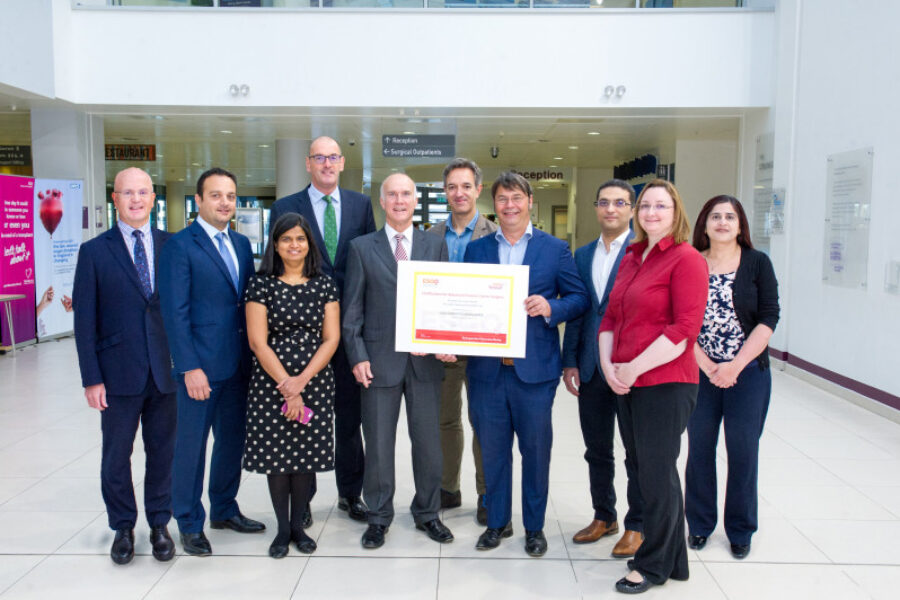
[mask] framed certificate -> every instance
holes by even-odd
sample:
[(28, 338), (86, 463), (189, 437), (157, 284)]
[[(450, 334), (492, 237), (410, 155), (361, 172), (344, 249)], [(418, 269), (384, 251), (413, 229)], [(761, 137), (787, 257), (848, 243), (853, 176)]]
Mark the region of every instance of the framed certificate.
[(519, 358), (525, 357), (527, 315), (524, 306), (528, 291), (529, 266), (417, 261), (400, 261), (398, 267), (396, 330), (396, 351)]

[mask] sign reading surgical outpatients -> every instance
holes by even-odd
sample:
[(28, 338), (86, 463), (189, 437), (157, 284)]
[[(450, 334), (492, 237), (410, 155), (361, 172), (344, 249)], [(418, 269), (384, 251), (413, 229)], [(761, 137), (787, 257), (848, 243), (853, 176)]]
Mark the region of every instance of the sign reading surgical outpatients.
[[(33, 235), (32, 198), (34, 189), (34, 179), (30, 177), (0, 175), (0, 295), (24, 295), (25, 298), (11, 301), (9, 307), (12, 313), (13, 327), (17, 344), (34, 339), (35, 307), (35, 273)], [(12, 345), (4, 313), (0, 326), (2, 333), (2, 346)]]
[(398, 134), (396, 135), (383, 135), (382, 141), (383, 149), (383, 156), (391, 158), (445, 158), (450, 159), (455, 156), (455, 135), (422, 135)]
[(82, 240), (83, 204), (83, 182), (79, 180), (36, 179), (33, 193), (36, 308), (36, 326), (38, 339), (64, 335), (73, 331), (72, 290), (78, 251)]

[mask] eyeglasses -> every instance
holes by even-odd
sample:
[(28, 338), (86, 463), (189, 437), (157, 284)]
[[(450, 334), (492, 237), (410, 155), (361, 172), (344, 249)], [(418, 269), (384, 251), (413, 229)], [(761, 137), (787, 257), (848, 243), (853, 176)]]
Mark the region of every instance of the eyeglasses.
[(641, 203), (637, 209), (641, 212), (649, 212), (653, 210), (657, 212), (661, 212), (672, 209), (675, 207), (659, 203), (655, 204)]
[(133, 190), (115, 191), (118, 195), (127, 200), (131, 200), (135, 197), (139, 197), (141, 199), (146, 199), (151, 195), (152, 191), (144, 189), (137, 191)]
[(331, 162), (332, 164), (336, 163), (343, 158), (342, 155), (337, 154), (325, 155), (319, 154), (308, 156), (315, 163), (320, 165), (325, 164), (326, 160)]
[(595, 207), (608, 208), (611, 204), (617, 208), (623, 208), (627, 206), (631, 206), (631, 202), (626, 201), (621, 199), (613, 201), (603, 199), (601, 200), (595, 200), (593, 203)]
[(717, 223), (723, 221), (733, 223), (738, 221), (737, 215), (733, 213), (728, 213), (724, 215), (719, 213), (709, 214), (709, 220)]

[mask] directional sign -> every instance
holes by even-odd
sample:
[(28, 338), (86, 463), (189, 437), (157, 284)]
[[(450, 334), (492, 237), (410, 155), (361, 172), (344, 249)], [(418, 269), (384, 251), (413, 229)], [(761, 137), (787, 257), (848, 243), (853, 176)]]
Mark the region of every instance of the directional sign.
[(383, 156), (391, 158), (451, 158), (455, 156), (455, 135), (407, 135), (383, 135)]

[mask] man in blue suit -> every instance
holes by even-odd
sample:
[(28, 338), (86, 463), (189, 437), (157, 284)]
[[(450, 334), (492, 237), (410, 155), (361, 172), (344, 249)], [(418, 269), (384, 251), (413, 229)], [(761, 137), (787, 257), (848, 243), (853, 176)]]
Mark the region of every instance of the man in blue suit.
[[(563, 344), (563, 380), (569, 392), (578, 397), (579, 416), (586, 449), (585, 458), (589, 467), (590, 489), (594, 513), (592, 522), (573, 536), (574, 544), (593, 543), (603, 537), (618, 533), (614, 480), (615, 468), (613, 444), (617, 411), (617, 398), (606, 382), (599, 367), (598, 332), (621, 260), (633, 236), (628, 224), (633, 216), (634, 188), (625, 181), (613, 179), (603, 183), (598, 190), (594, 205), (602, 236), (575, 251), (575, 260), (579, 274), (590, 294), (591, 306), (585, 314), (567, 324)], [(628, 511), (624, 519), (625, 532), (612, 551), (614, 558), (632, 557), (642, 542), (642, 501), (631, 457), (626, 456)]]
[(144, 508), (151, 531), (150, 538), (154, 557), (164, 562), (174, 558), (175, 548), (166, 526), (171, 516), (171, 474), (176, 416), (174, 382), (171, 376), (168, 344), (163, 326), (154, 274), (158, 271), (159, 253), (171, 234), (150, 227), (149, 218), (155, 199), (150, 176), (139, 168), (129, 168), (117, 173), (112, 196), (118, 215), (118, 224), (80, 247), (73, 289), (74, 332), (82, 380), (88, 405), (100, 411), (102, 438), (101, 487), (110, 526), (116, 533), (110, 554), (116, 564), (127, 564), (134, 556), (134, 531), (137, 515), (131, 468), (131, 456), (138, 425), (142, 423), (142, 433), (146, 457), (144, 484)]
[[(305, 166), (310, 175), (311, 185), (296, 193), (277, 200), (271, 208), (270, 224), (287, 212), (299, 213), (314, 225), (313, 234), (322, 257), (322, 271), (336, 281), (342, 296), (349, 248), (351, 240), (376, 230), (370, 197), (353, 191), (338, 187), (345, 160), (336, 141), (328, 137), (319, 137), (311, 143)], [(365, 463), (361, 431), (361, 403), (360, 388), (355, 381), (342, 340), (331, 361), (335, 382), (335, 474), (339, 498), (338, 508), (347, 512), (350, 518), (359, 521), (367, 521), (367, 508), (361, 499)], [(308, 505), (303, 526), (308, 528), (313, 520)]]
[(529, 265), (529, 293), (524, 307), (528, 315), (525, 359), (474, 357), (468, 359), (467, 376), (472, 383), (469, 400), (475, 429), (481, 444), (487, 490), (486, 499), (488, 519), (486, 531), (479, 537), (476, 548), (483, 551), (496, 548), (502, 538), (511, 536), (512, 456), (513, 433), (518, 437), (522, 463), (522, 488), (523, 522), (526, 532), (525, 551), (532, 556), (543, 556), (548, 548), (543, 530), (548, 491), (552, 433), (551, 410), (562, 369), (557, 325), (585, 313), (589, 306), (588, 294), (576, 270), (572, 255), (566, 243), (531, 226), (530, 214), (533, 204), (533, 194), (529, 182), (517, 173), (505, 172), (495, 180), (491, 191), (500, 228), (496, 233), (469, 243), (464, 262)]
[(202, 556), (212, 554), (211, 545), (202, 530), (206, 515), (201, 499), (204, 476), (207, 439), (211, 428), (214, 436), (209, 479), (210, 523), (214, 529), (228, 528), (243, 533), (261, 532), (265, 525), (241, 515), (236, 499), (240, 481), (245, 432), (247, 388), (250, 366), (250, 353), (245, 329), (244, 290), (254, 267), (252, 251), (248, 239), (228, 228), (236, 207), (236, 178), (221, 168), (212, 168), (203, 173), (198, 180), (196, 197), (198, 216), (193, 224), (173, 236), (164, 248), (160, 260), (159, 291), (165, 328), (169, 340), (177, 386), (177, 423), (172, 495), (173, 507), (185, 553)]

